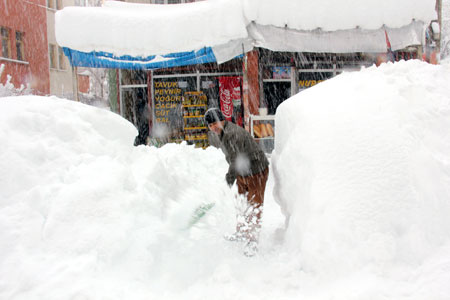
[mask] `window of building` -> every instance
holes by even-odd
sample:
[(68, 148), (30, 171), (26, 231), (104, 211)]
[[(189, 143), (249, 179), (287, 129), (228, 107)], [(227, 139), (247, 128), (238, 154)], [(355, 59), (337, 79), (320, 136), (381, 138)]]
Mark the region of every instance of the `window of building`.
[(55, 4), (55, 0), (47, 0), (47, 7), (51, 9), (55, 9), (56, 8)]
[(11, 52), (10, 33), (9, 35), (10, 30), (9, 29), (5, 27), (1, 27), (1, 31), (2, 49), (2, 56), (6, 58), (10, 58), (11, 56)]
[(59, 10), (63, 8), (62, 4), (62, 0), (56, 0), (56, 4), (55, 2), (56, 6), (56, 9)]
[(57, 68), (56, 53), (56, 46), (53, 44), (49, 44), (49, 52), (50, 68), (56, 69)]
[(65, 58), (63, 50), (61, 47), (58, 47), (58, 55), (59, 69), (64, 70), (66, 69), (65, 60)]
[(181, 0), (168, 0), (168, 4), (178, 4), (182, 2)]
[(16, 46), (17, 60), (24, 61), (25, 59), (25, 54), (24, 37), (24, 33), (22, 32), (16, 31)]

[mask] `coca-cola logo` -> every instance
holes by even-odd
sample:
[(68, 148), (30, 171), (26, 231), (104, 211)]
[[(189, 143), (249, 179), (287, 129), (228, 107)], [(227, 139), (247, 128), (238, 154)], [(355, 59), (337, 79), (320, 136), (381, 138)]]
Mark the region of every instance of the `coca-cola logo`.
[(222, 89), (220, 92), (220, 99), (224, 102), (222, 103), (227, 103), (227, 104), (231, 103), (231, 93), (229, 89)]
[(231, 118), (233, 109), (232, 102), (231, 93), (229, 89), (222, 89), (220, 92), (220, 96), (222, 107), (222, 111), (224, 115), (227, 119)]

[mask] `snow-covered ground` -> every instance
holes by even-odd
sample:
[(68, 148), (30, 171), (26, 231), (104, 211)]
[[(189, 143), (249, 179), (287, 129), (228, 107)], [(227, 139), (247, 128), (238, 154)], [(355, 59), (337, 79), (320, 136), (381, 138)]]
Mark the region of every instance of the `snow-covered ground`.
[[(62, 99), (29, 96), (0, 98), (0, 171), (0, 299), (257, 299), (450, 299), (450, 293), (450, 153), (450, 65), (434, 66), (415, 61), (372, 67), (357, 73), (346, 73), (318, 85), (286, 101), (277, 112), (276, 147), (272, 160), (259, 254), (251, 259), (242, 255), (242, 244), (225, 241), (222, 235), (233, 231), (235, 222), (235, 187), (230, 191), (224, 180), (227, 165), (221, 152), (213, 147), (203, 150), (184, 145), (169, 144), (159, 149), (145, 146), (132, 147), (136, 131), (132, 125), (113, 113)], [(190, 218), (197, 207), (209, 203), (216, 204), (198, 223), (189, 228)], [(276, 202), (281, 203), (284, 213), (291, 216), (284, 240), (282, 232), (285, 220)]]

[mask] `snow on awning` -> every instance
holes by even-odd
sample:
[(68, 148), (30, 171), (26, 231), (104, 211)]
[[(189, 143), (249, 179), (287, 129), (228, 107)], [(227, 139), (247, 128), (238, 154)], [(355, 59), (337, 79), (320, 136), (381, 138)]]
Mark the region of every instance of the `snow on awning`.
[(56, 39), (60, 46), (87, 53), (94, 52), (105, 52), (113, 54), (118, 57), (126, 55), (136, 57), (143, 57), (173, 53), (188, 52), (214, 46), (225, 45), (229, 42), (248, 38), (241, 0), (216, 0), (183, 4), (171, 5), (142, 4), (108, 1), (101, 7), (67, 7), (57, 12), (55, 20)]
[(343, 0), (243, 0), (246, 18), (257, 24), (304, 31), (320, 29), (324, 31), (350, 30), (357, 28), (368, 30), (377, 30), (384, 26), (392, 28), (400, 28), (408, 25), (414, 20), (429, 24), (431, 20), (437, 19), (436, 9), (435, 11), (436, 0)]
[(255, 46), (265, 48), (274, 51), (297, 52), (319, 52), (342, 53), (352, 53), (356, 52), (377, 53), (387, 52), (386, 43), (385, 30), (388, 35), (391, 45), (392, 50), (404, 49), (408, 46), (421, 45), (424, 28), (424, 22), (413, 22), (408, 25), (400, 28), (388, 28), (386, 27), (375, 30), (354, 29), (348, 30), (327, 31), (317, 30), (309, 31), (282, 28), (274, 26), (262, 25), (253, 23), (249, 28), (250, 33), (255, 39)]
[(421, 44), (425, 28), (432, 20), (437, 18), (435, 7), (435, 0), (323, 0), (243, 0), (246, 18), (252, 21), (248, 28), (250, 36), (255, 40), (255, 46), (266, 48), (275, 51), (348, 53), (355, 52), (386, 52), (385, 29), (389, 37), (393, 50), (403, 49), (408, 46)]
[(67, 7), (56, 13), (56, 38), (73, 65), (115, 68), (151, 69), (214, 62), (222, 63), (251, 50), (256, 46), (276, 51), (346, 53), (355, 52), (386, 52), (385, 29), (388, 34), (394, 51), (408, 46), (422, 44), (424, 28), (436, 17), (435, 0), (313, 0), (208, 0), (199, 2), (171, 5), (142, 4), (108, 1), (101, 7)]

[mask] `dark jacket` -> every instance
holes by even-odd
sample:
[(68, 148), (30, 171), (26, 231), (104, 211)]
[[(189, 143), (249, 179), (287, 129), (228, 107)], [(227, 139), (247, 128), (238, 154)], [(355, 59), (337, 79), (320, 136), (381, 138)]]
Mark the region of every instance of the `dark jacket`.
[(238, 175), (245, 177), (260, 173), (264, 171), (268, 167), (269, 163), (264, 153), (259, 146), (254, 140), (252, 136), (244, 129), (231, 122), (225, 121), (223, 130), (220, 136), (220, 145), (219, 145), (226, 157), (229, 167), (228, 171), (226, 175), (226, 180), (228, 184), (232, 184)]

